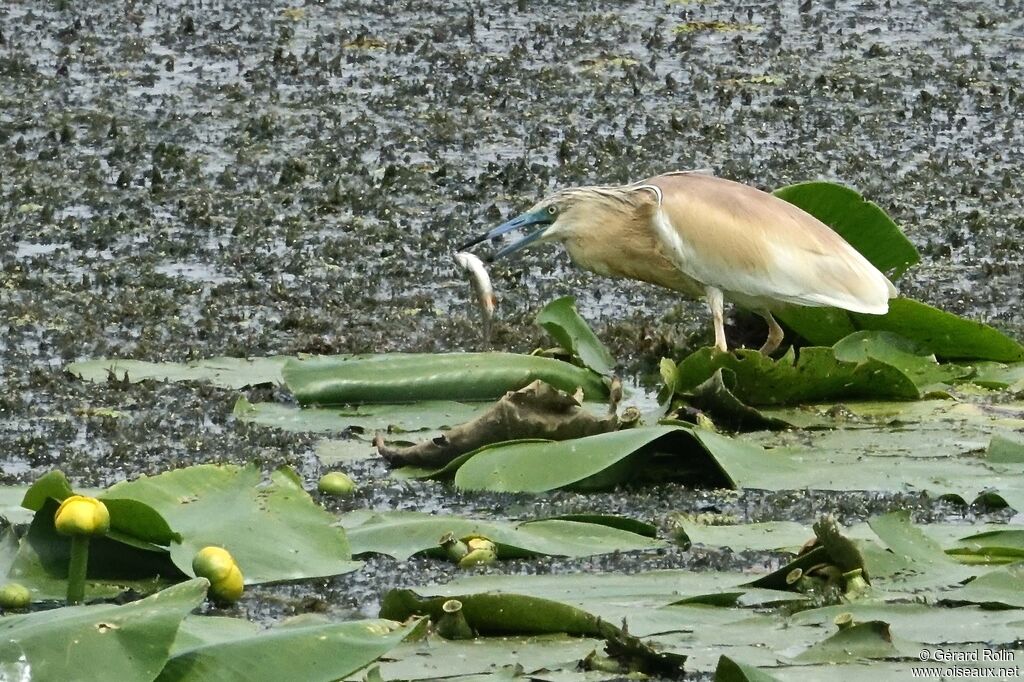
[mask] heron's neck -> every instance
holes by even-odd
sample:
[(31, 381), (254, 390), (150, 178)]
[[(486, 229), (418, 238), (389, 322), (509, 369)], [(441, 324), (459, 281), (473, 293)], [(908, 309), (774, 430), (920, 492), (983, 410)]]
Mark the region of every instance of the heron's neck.
[(634, 190), (630, 190), (625, 187), (606, 186), (576, 188), (571, 192), (578, 195), (564, 232), (564, 237), (590, 240), (634, 229), (638, 222), (647, 220), (645, 197)]

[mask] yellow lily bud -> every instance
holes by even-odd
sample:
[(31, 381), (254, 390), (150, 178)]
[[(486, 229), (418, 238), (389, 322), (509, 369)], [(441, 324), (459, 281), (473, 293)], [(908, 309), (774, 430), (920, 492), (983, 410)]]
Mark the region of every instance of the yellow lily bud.
[(18, 583), (13, 582), (9, 582), (0, 587), (0, 608), (15, 610), (26, 609), (31, 603), (31, 594), (28, 588)]
[(244, 579), (240, 570), (237, 565), (234, 565), (225, 579), (217, 583), (212, 583), (209, 592), (210, 596), (216, 601), (223, 604), (231, 604), (237, 601), (242, 595), (244, 591)]
[(59, 507), (55, 515), (55, 528), (59, 534), (73, 536), (98, 536), (105, 535), (109, 529), (110, 523), (110, 516), (107, 507), (97, 498), (74, 495), (65, 499)]
[(352, 494), (356, 491), (356, 486), (354, 482), (349, 476), (342, 472), (335, 471), (327, 473), (320, 478), (318, 484), (318, 490), (324, 494), (336, 496), (347, 496)]
[(207, 578), (210, 582), (209, 594), (215, 601), (228, 604), (233, 603), (240, 598), (244, 590), (244, 581), (243, 576), (236, 562), (228, 551), (220, 547), (208, 546), (197, 552), (192, 563), (193, 570), (197, 576)]
[(471, 552), (477, 550), (486, 550), (496, 554), (497, 549), (495, 543), (484, 537), (474, 537), (466, 540), (466, 544)]
[(459, 561), (460, 568), (469, 568), (475, 566), (492, 564), (496, 562), (497, 557), (494, 551), (487, 549), (477, 549), (471, 551)]

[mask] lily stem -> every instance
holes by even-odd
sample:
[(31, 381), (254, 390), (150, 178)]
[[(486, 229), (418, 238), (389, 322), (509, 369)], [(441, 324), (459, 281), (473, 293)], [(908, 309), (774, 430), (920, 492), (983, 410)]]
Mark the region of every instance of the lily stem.
[(68, 573), (67, 600), (69, 605), (80, 604), (84, 598), (86, 574), (88, 561), (89, 536), (71, 536), (71, 547)]

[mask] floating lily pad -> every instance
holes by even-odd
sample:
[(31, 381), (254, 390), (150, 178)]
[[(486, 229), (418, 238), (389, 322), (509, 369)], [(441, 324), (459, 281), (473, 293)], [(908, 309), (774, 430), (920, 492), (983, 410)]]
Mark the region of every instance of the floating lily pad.
[(323, 439), (318, 441), (315, 446), (314, 451), (322, 465), (329, 467), (339, 463), (370, 459), (376, 459), (378, 455), (371, 442), (355, 438), (347, 439)]
[(364, 432), (386, 431), (393, 432), (414, 432), (447, 428), (471, 420), (487, 408), (486, 404), (472, 404), (453, 401), (431, 400), (400, 405), (388, 404), (356, 405), (345, 407), (306, 407), (302, 408), (269, 402), (250, 403), (245, 397), (240, 397), (236, 402), (233, 413), (239, 420), (296, 432), (339, 433), (348, 430)]
[(195, 579), (172, 587), (139, 601), (120, 606), (112, 604), (68, 607), (24, 615), (11, 615), (0, 619), (0, 678), (7, 680), (61, 680), (84, 679), (153, 680), (164, 667), (181, 620), (204, 600), (208, 583), (205, 579)]
[(893, 643), (889, 623), (875, 620), (855, 624), (846, 629), (840, 630), (826, 639), (795, 656), (794, 661), (802, 663), (838, 663), (849, 662), (861, 659), (882, 659), (900, 657), (900, 652)]
[[(963, 588), (952, 593), (948, 596), (949, 600), (979, 604), (991, 608), (1011, 608), (1020, 609), (1024, 607), (1024, 561), (992, 570), (974, 579)], [(1023, 618), (1020, 624), (1024, 624)]]
[[(19, 540), (9, 528), (0, 535), (0, 576), (18, 582), (30, 590), (33, 601), (65, 599), (67, 591), (67, 572), (70, 548), (68, 538), (57, 534), (53, 524), (53, 514), (58, 506), (54, 501), (48, 501), (34, 517), (27, 533)], [(85, 597), (90, 599), (113, 597), (130, 589), (142, 594), (148, 594), (167, 586), (171, 582), (184, 577), (170, 561), (166, 548), (154, 547), (148, 549), (131, 544), (119, 543), (105, 536), (90, 541), (89, 572), (85, 587)]]
[(806, 211), (833, 229), (881, 271), (894, 280), (900, 276), (910, 267), (921, 260), (916, 249), (887, 214), (876, 204), (866, 199), (853, 189), (829, 182), (806, 182), (783, 187), (773, 191), (774, 195)]
[(789, 617), (790, 624), (794, 626), (816, 625), (828, 629), (834, 627), (834, 618), (842, 613), (849, 613), (857, 623), (878, 620), (885, 621), (904, 637), (920, 644), (940, 644), (948, 642), (1011, 642), (1018, 636), (1024, 620), (1021, 613), (967, 606), (951, 609), (918, 603), (861, 603), (855, 602), (801, 611)]
[[(682, 395), (688, 405), (710, 414), (716, 424), (737, 431), (760, 429), (777, 429), (794, 426), (785, 420), (771, 417), (744, 403), (733, 392), (737, 384), (736, 374), (730, 369), (720, 367), (707, 379)], [(666, 370), (672, 375), (675, 371), (674, 366), (666, 363)]]
[(947, 554), (951, 555), (959, 561), (970, 563), (1012, 563), (1024, 561), (1024, 528), (1016, 526), (1013, 527), (987, 531), (958, 539), (958, 546), (946, 550)]
[(735, 551), (756, 550), (754, 551), (783, 551), (795, 553), (813, 534), (809, 526), (793, 522), (769, 522), (729, 525), (708, 525), (680, 520), (676, 528), (677, 537), (686, 547), (692, 544), (727, 547)]
[(537, 316), (536, 322), (546, 330), (570, 355), (579, 357), (584, 365), (601, 374), (610, 374), (615, 364), (614, 358), (592, 330), (580, 316), (575, 306), (575, 298), (567, 296), (555, 300), (547, 304)]
[[(180, 540), (180, 536), (171, 529), (164, 518), (153, 508), (136, 500), (111, 498), (103, 500), (110, 515), (110, 530), (102, 537), (93, 539), (90, 544), (87, 593), (91, 596), (107, 595), (131, 586), (137, 589), (154, 588), (157, 584), (151, 579), (156, 576), (172, 579), (184, 577), (168, 560), (169, 545)], [(52, 471), (41, 477), (25, 491), (21, 505), (34, 513), (28, 530), (21, 542), (7, 572), (9, 576), (24, 582), (38, 598), (63, 596), (66, 592), (65, 581), (70, 554), (70, 538), (56, 533), (54, 517), (61, 501), (75, 493), (61, 471)]]
[(498, 558), (541, 555), (580, 557), (612, 552), (659, 548), (665, 546), (663, 542), (603, 524), (554, 519), (545, 519), (518, 523), (477, 520), (445, 515), (414, 512), (382, 512), (376, 513), (355, 512), (342, 516), (341, 521), (346, 530), (353, 554), (380, 553), (402, 560), (421, 552), (438, 549), (439, 538), (451, 532), (455, 537), (484, 536), (499, 545)]
[[(602, 638), (605, 642), (608, 654), (626, 659), (636, 672), (675, 675), (682, 673), (686, 655), (656, 651), (628, 632), (590, 613), (567, 604), (533, 596), (509, 593), (471, 593), (452, 597), (462, 603), (461, 612), (472, 630), (484, 635), (561, 633)], [(382, 602), (381, 617), (402, 620), (414, 615), (428, 615), (435, 621), (441, 617), (443, 604), (448, 601), (448, 597), (423, 597), (412, 591), (403, 589), (388, 591)]]
[(561, 442), (517, 442), (485, 448), (466, 459), (455, 475), (455, 485), (464, 489), (500, 491), (539, 492), (574, 485), (590, 488), (610, 487), (631, 477), (639, 466), (629, 460), (635, 456), (643, 456), (656, 441), (672, 434), (675, 438), (664, 446), (672, 450), (700, 447), (697, 442), (683, 434), (686, 430), (668, 426), (629, 429)]
[[(235, 627), (230, 628), (231, 638), (216, 638), (209, 643), (186, 629), (181, 642), (176, 642), (173, 654), (158, 678), (158, 682), (223, 681), (241, 680), (274, 682), (287, 679), (306, 680), (337, 680), (363, 668), (379, 658), (397, 645), (416, 628), (415, 622), (406, 625), (386, 620), (362, 620), (338, 623), (287, 624), (251, 633)], [(210, 627), (202, 632), (208, 639)]]
[(714, 678), (715, 682), (779, 682), (777, 678), (758, 668), (741, 663), (723, 655), (719, 659)]
[(894, 333), (911, 341), (921, 350), (935, 355), (942, 360), (981, 360), (1005, 363), (1018, 363), (1024, 360), (1024, 346), (988, 325), (963, 318), (911, 299), (899, 298), (890, 300), (888, 313), (881, 315), (870, 315), (837, 311), (821, 314), (806, 308), (795, 314), (788, 312), (781, 313), (780, 317), (789, 327), (814, 344), (823, 345), (836, 343), (854, 331), (862, 330)]
[(355, 570), (361, 564), (352, 561), (344, 532), (333, 526), (334, 518), (312, 501), (292, 471), (282, 469), (273, 473), (269, 482), (261, 482), (261, 472), (255, 467), (199, 465), (114, 485), (102, 497), (135, 499), (145, 503), (157, 510), (182, 538), (182, 542), (170, 545), (171, 558), (181, 571), (192, 575), (191, 560), (198, 550), (208, 545), (222, 546), (229, 550), (240, 566), (247, 584), (333, 575)]
[[(574, 637), (557, 634), (553, 635), (489, 638), (477, 638), (470, 640), (447, 640), (434, 636), (417, 641), (406, 641), (388, 653), (379, 666), (380, 675), (383, 680), (453, 680), (457, 682), (484, 682), (523, 681), (528, 674), (530, 679), (543, 680), (560, 673), (571, 675), (570, 679), (574, 681), (582, 679), (575, 668), (588, 654), (603, 647), (602, 640), (588, 637)], [(458, 677), (452, 677), (453, 661), (458, 661)]]
[(896, 367), (912, 380), (922, 393), (943, 389), (946, 385), (974, 374), (973, 367), (953, 364), (939, 364), (934, 355), (920, 349), (916, 344), (892, 332), (880, 331), (860, 331), (849, 335), (837, 342), (833, 347), (837, 359), (853, 362), (862, 362), (868, 360), (875, 360)]
[(99, 359), (73, 363), (66, 367), (67, 371), (87, 381), (106, 382), (110, 376), (120, 381), (127, 380), (133, 383), (149, 380), (165, 382), (190, 381), (203, 381), (226, 388), (237, 389), (268, 383), (283, 383), (282, 368), (289, 358), (285, 356), (273, 356), (262, 358), (242, 358), (220, 357), (183, 363), (165, 362), (161, 363), (121, 359)]
[(850, 362), (839, 359), (832, 348), (807, 347), (800, 350), (799, 357), (791, 347), (784, 356), (776, 360), (755, 351), (742, 349), (729, 353), (722, 353), (713, 348), (702, 348), (678, 363), (673, 376), (675, 393), (686, 393), (707, 380), (719, 369), (728, 369), (736, 379), (731, 391), (747, 405), (780, 405), (840, 399), (917, 399), (921, 395), (911, 378), (895, 367), (871, 358)]
[(1024, 362), (1024, 346), (988, 325), (963, 318), (914, 300), (901, 298), (890, 301), (889, 313), (879, 316), (851, 313), (855, 325), (858, 329), (893, 332), (917, 344), (922, 349), (946, 360), (988, 360), (1000, 362)]
[(581, 387), (588, 399), (605, 399), (609, 394), (600, 374), (555, 359), (507, 353), (396, 354), (345, 357), (321, 357), (288, 361), (283, 371), (286, 384), (301, 404), (335, 405), (339, 404), (415, 402), (425, 400), (479, 401), (497, 399), (508, 391), (520, 389), (538, 379), (570, 393)]
[(1009, 389), (1015, 392), (1024, 392), (1024, 362), (1010, 363), (1012, 364), (990, 362), (971, 363), (975, 370), (975, 374), (971, 378), (971, 382), (992, 389)]
[(991, 462), (1002, 463), (1024, 463), (1024, 437), (1019, 435), (1006, 433), (1005, 434), (1000, 433), (993, 435), (986, 452), (986, 459)]

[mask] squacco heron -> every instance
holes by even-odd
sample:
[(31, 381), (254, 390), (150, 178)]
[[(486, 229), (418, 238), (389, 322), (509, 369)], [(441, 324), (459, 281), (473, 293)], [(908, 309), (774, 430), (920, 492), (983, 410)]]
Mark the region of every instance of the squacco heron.
[(768, 324), (768, 336), (760, 352), (770, 355), (782, 343), (783, 331), (771, 313), (787, 306), (835, 307), (861, 313), (882, 314), (888, 312), (888, 301), (898, 293), (891, 282), (844, 239), (818, 219), (790, 203), (752, 187), (698, 172), (675, 172), (623, 186), (599, 186), (564, 189), (536, 204), (528, 211), (467, 243), (462, 250), (516, 229), (538, 227), (493, 255), (492, 261), (544, 242), (562, 242), (575, 264), (604, 276), (630, 278), (666, 287), (694, 298), (705, 297), (713, 319), (716, 348), (727, 352), (723, 305), (727, 299), (762, 316)]

